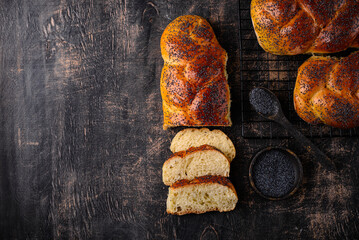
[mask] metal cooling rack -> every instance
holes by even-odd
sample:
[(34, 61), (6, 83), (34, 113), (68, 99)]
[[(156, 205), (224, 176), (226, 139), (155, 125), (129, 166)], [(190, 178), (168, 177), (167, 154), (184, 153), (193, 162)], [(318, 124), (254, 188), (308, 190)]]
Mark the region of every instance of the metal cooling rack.
[(282, 105), (283, 111), (291, 123), (292, 123), (305, 135), (309, 137), (319, 137), (323, 138), (332, 137), (359, 137), (359, 128), (345, 130), (334, 128), (324, 125), (311, 125), (305, 122), (297, 116), (293, 106), (293, 92), (298, 68), (310, 55), (286, 56), (278, 56), (265, 52), (259, 45), (255, 34), (253, 28), (250, 15), (249, 2), (244, 9), (240, 3), (239, 13), (240, 31), (240, 68), (241, 90), (241, 108), (242, 136), (246, 138), (288, 138), (290, 137), (284, 129), (276, 123), (267, 120), (261, 117), (254, 111), (250, 105), (248, 96), (251, 89), (255, 87), (265, 87), (273, 91), (279, 99)]

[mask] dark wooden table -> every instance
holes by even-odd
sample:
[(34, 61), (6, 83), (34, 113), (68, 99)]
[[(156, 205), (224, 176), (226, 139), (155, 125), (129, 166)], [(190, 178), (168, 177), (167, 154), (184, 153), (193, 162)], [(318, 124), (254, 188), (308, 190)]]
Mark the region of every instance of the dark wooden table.
[[(338, 162), (338, 172), (329, 172), (314, 162), (312, 157), (292, 139), (245, 139), (241, 137), (239, 46), (239, 5), (249, 8), (249, 1), (199, 1), (57, 0), (5, 1), (0, 2), (0, 235), (1, 239), (243, 239), (358, 239), (359, 233), (359, 157), (358, 138), (312, 138), (317, 146)], [(232, 113), (233, 127), (221, 129), (234, 141), (238, 154), (231, 167), (231, 179), (240, 195), (236, 210), (228, 213), (213, 212), (200, 215), (172, 216), (165, 214), (167, 191), (161, 180), (161, 166), (170, 153), (169, 148), (171, 139), (179, 129), (163, 131), (161, 101), (159, 88), (160, 74), (163, 63), (160, 53), (159, 39), (166, 25), (176, 17), (185, 14), (196, 14), (205, 17), (212, 25), (219, 41), (229, 54), (228, 69), (232, 98)], [(275, 202), (262, 199), (250, 187), (247, 176), (250, 159), (255, 152), (268, 145), (289, 147), (301, 157), (304, 167), (304, 181), (299, 191), (290, 199)]]

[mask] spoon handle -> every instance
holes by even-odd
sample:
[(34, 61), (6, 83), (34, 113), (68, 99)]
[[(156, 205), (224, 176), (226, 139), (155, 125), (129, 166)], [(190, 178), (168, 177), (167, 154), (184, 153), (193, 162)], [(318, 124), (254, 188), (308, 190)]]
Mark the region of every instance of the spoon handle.
[(329, 170), (336, 170), (336, 167), (334, 162), (328, 157), (315, 145), (306, 137), (298, 130), (284, 117), (278, 121), (289, 133), (291, 135), (299, 142), (304, 146), (307, 151), (313, 155), (318, 161), (319, 162)]

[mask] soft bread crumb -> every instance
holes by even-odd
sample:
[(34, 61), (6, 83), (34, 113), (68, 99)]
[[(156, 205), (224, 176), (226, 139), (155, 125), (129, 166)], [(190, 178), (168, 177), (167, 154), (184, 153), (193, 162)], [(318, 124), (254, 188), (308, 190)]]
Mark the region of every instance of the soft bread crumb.
[(189, 183), (184, 185), (180, 187), (170, 187), (167, 202), (167, 212), (171, 214), (181, 215), (185, 214), (194, 213), (198, 214), (210, 211), (219, 211), (221, 212), (230, 211), (234, 209), (238, 200), (238, 198), (232, 184), (229, 186), (223, 185), (216, 182), (209, 182), (207, 183), (199, 184), (195, 184)]
[(232, 142), (225, 133), (219, 130), (213, 130), (211, 131), (207, 128), (195, 129), (197, 128), (189, 128), (181, 131), (176, 134), (171, 143), (170, 150), (174, 152), (184, 151), (192, 147), (198, 147), (206, 144), (214, 147), (221, 151), (231, 162), (235, 158), (236, 152), (235, 148)]
[(189, 150), (177, 153), (171, 157), (164, 163), (163, 168), (163, 173), (162, 175), (164, 184), (170, 185), (179, 180), (184, 179), (191, 180), (197, 177), (208, 175), (216, 175), (225, 177), (229, 177), (230, 167), (230, 162), (226, 156), (221, 152), (210, 146), (206, 145), (200, 147), (190, 148)]

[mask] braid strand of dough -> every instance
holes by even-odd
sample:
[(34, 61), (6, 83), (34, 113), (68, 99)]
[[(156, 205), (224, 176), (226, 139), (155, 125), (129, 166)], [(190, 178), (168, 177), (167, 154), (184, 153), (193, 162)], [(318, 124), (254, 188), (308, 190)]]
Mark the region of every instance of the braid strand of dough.
[(300, 66), (294, 91), (294, 106), (296, 111), (301, 118), (307, 122), (313, 124), (323, 123), (338, 128), (351, 128), (359, 126), (359, 50), (346, 57), (339, 59), (335, 58), (314, 56), (310, 58)]
[(252, 0), (251, 5), (251, 16), (255, 32), (259, 43), (264, 50), (271, 53), (279, 55), (293, 55), (307, 53), (332, 53), (342, 51), (350, 47), (359, 48), (359, 0)]

